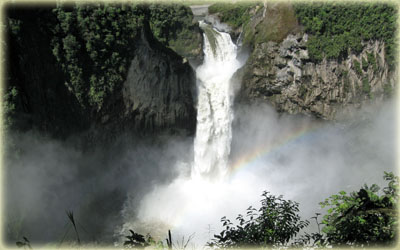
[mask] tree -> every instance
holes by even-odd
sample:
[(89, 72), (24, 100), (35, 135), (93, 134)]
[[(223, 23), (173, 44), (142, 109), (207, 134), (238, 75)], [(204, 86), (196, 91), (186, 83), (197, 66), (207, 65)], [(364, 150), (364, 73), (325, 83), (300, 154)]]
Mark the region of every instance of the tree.
[[(354, 53), (359, 54), (365, 46), (366, 42), (372, 39), (385, 42), (385, 53), (387, 62), (391, 68), (395, 65), (396, 46), (397, 44), (395, 40), (397, 11), (394, 5), (379, 3), (364, 3), (350, 4), (332, 3), (298, 3), (294, 4), (296, 15), (300, 22), (304, 27), (306, 32), (310, 34), (309, 45), (313, 50), (309, 50), (310, 54), (310, 58), (314, 61), (320, 61), (325, 57), (329, 59), (339, 59), (347, 56), (348, 47)], [(321, 40), (320, 46), (315, 46), (315, 40)]]
[(166, 5), (162, 4), (152, 4), (134, 3), (130, 4), (114, 3), (100, 3), (98, 4), (84, 5), (78, 4), (67, 6), (60, 5), (52, 10), (54, 22), (49, 23), (52, 41), (51, 45), (53, 53), (65, 74), (67, 79), (66, 84), (68, 88), (75, 96), (82, 107), (99, 112), (105, 107), (115, 91), (120, 89), (126, 77), (130, 63), (135, 55), (135, 48), (143, 27), (150, 23), (151, 31), (155, 37), (165, 45), (169, 45), (178, 52), (184, 51), (187, 55), (195, 47), (201, 48), (201, 37), (200, 33), (193, 32), (199, 24), (192, 23), (193, 15), (189, 7), (177, 4)]
[(320, 203), (322, 207), (329, 207), (327, 215), (325, 215), (322, 222), (325, 226), (322, 230), (326, 235), (327, 240), (331, 245), (336, 246), (350, 245), (353, 246), (375, 246), (386, 245), (394, 243), (396, 235), (397, 220), (395, 207), (398, 201), (399, 178), (392, 173), (385, 172), (384, 180), (389, 181), (388, 186), (383, 189), (383, 194), (379, 195), (378, 191), (381, 189), (375, 183), (369, 187), (366, 185), (357, 192), (354, 192), (348, 195), (343, 190), (336, 195), (333, 195), (324, 201)]
[(59, 6), (52, 10), (56, 21), (50, 24), (53, 53), (64, 72), (67, 78), (66, 85), (76, 97), (79, 102), (83, 107), (99, 111), (115, 89), (120, 87), (125, 78), (130, 61), (134, 55), (134, 45), (145, 18), (145, 6), (137, 4), (128, 5), (105, 3), (106, 4)]
[(277, 197), (266, 192), (262, 194), (261, 206), (258, 210), (252, 207), (248, 207), (246, 216), (239, 214), (237, 218), (239, 224), (235, 226), (230, 220), (224, 217), (220, 220), (225, 228), (219, 235), (214, 235), (215, 238), (208, 243), (208, 246), (225, 248), (230, 247), (247, 247), (284, 246), (303, 228), (307, 226), (310, 222), (300, 220), (300, 217), (297, 213), (299, 204), (290, 200), (284, 200), (281, 196)]

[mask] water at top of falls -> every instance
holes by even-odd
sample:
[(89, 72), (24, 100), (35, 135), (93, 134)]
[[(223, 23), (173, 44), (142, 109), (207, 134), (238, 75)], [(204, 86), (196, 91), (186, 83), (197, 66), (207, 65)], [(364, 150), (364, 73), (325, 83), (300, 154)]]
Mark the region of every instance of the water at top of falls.
[(237, 58), (237, 46), (233, 43), (229, 34), (221, 32), (200, 21), (200, 26), (204, 29), (209, 29), (203, 34), (204, 42), (204, 63), (196, 69), (198, 93), (197, 118), (197, 126), (196, 135), (194, 143), (194, 162), (192, 170), (192, 178), (220, 180), (224, 178), (228, 170), (228, 159), (230, 151), (231, 141), (232, 136), (231, 125), (233, 118), (232, 102), (233, 100), (233, 93), (230, 82), (233, 74), (241, 65)]

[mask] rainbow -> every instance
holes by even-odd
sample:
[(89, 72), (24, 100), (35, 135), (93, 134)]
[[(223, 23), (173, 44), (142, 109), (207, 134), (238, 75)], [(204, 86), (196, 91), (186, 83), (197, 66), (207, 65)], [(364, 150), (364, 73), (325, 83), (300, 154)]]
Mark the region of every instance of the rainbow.
[(232, 177), (236, 175), (240, 171), (260, 159), (265, 157), (270, 154), (279, 150), (283, 147), (300, 139), (313, 134), (322, 127), (323, 123), (319, 122), (312, 125), (311, 124), (307, 124), (300, 126), (294, 130), (288, 133), (283, 136), (278, 140), (271, 144), (267, 145), (262, 145), (255, 147), (255, 149), (236, 160), (230, 165), (230, 176)]

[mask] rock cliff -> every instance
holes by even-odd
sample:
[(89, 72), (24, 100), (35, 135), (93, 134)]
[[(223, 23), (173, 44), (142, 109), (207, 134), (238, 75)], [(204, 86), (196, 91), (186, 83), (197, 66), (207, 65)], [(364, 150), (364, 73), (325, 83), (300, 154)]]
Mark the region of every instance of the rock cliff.
[[(6, 91), (16, 93), (11, 100), (6, 100), (3, 105), (7, 105), (10, 111), (5, 118), (12, 121), (11, 129), (17, 131), (34, 129), (56, 137), (64, 138), (74, 134), (90, 131), (88, 136), (94, 140), (98, 137), (112, 137), (125, 131), (135, 132), (142, 134), (177, 133), (182, 134), (193, 134), (195, 130), (196, 112), (192, 92), (195, 88), (195, 75), (193, 70), (185, 60), (175, 52), (159, 42), (154, 37), (148, 21), (144, 21), (132, 43), (133, 52), (126, 73), (122, 78), (124, 79), (105, 100), (103, 106), (100, 110), (85, 106), (79, 103), (73, 89), (68, 88), (65, 84), (68, 80), (52, 52), (52, 24), (55, 18), (50, 8), (45, 7), (34, 9), (9, 8), (7, 15), (12, 25), (8, 25), (7, 42), (8, 50)], [(92, 65), (87, 65), (86, 69), (96, 68)]]
[[(325, 58), (320, 62), (311, 61), (306, 44), (309, 36), (297, 23), (294, 18), (294, 13), (289, 6), (273, 4), (263, 6), (256, 6), (255, 10), (250, 10), (256, 13), (246, 27), (248, 36), (243, 39), (251, 40), (251, 53), (244, 67), (237, 72), (236, 76), (242, 79), (241, 86), (236, 99), (236, 103), (266, 102), (274, 106), (278, 111), (294, 114), (300, 113), (330, 120), (335, 119), (340, 113), (347, 113), (366, 103), (378, 101), (391, 95), (396, 83), (396, 70), (390, 68), (385, 57), (385, 43), (378, 40), (371, 40), (364, 42), (362, 52), (355, 54), (349, 49), (346, 58), (329, 60)], [(292, 20), (290, 24), (281, 29), (277, 29), (275, 23), (281, 19)], [(280, 38), (273, 34), (285, 34)], [(287, 15), (291, 12), (292, 18)], [(264, 34), (259, 33), (265, 29)]]
[(47, 8), (28, 9), (23, 8), (9, 9), (8, 16), (12, 21), (19, 23), (18, 33), (7, 30), (6, 39), (7, 50), (6, 69), (6, 80), (4, 84), (4, 93), (13, 88), (17, 94), (9, 105), (13, 105), (13, 111), (4, 119), (9, 119), (13, 124), (12, 128), (19, 131), (34, 129), (62, 137), (66, 135), (80, 131), (89, 127), (87, 116), (82, 109), (73, 94), (67, 88), (65, 84), (66, 79), (60, 67), (57, 66), (57, 62), (51, 51), (49, 31), (44, 27), (43, 23), (53, 21), (48, 14), (49, 12)]
[(195, 89), (195, 75), (188, 62), (169, 49), (164, 47), (153, 38), (151, 33), (143, 29), (141, 37), (138, 41), (135, 56), (132, 61), (128, 73), (127, 78), (123, 85), (122, 93), (124, 104), (124, 111), (123, 116), (128, 117), (135, 128), (150, 131), (166, 129), (177, 130), (183, 129), (192, 133), (196, 125), (196, 114), (192, 94)]
[(321, 63), (310, 62), (306, 45), (308, 35), (304, 33), (289, 34), (282, 42), (268, 42), (257, 44), (241, 73), (243, 77), (241, 89), (237, 101), (242, 102), (259, 100), (268, 102), (281, 112), (310, 114), (325, 119), (334, 119), (339, 113), (359, 107), (365, 103), (380, 100), (390, 94), (395, 85), (396, 80), (394, 71), (390, 72), (385, 60), (384, 45), (381, 41), (370, 41), (365, 47), (361, 53), (357, 55), (350, 53), (346, 59), (341, 61), (324, 59)]

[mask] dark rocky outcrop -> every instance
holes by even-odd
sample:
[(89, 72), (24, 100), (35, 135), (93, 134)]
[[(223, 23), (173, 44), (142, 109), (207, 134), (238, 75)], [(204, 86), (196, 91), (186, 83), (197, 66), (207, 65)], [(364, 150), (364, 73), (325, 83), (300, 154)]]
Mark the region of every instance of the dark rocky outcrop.
[(44, 7), (40, 8), (20, 8), (8, 10), (9, 18), (20, 21), (20, 31), (18, 36), (9, 31), (6, 36), (7, 40), (7, 56), (6, 65), (7, 71), (6, 80), (4, 86), (5, 91), (13, 87), (17, 90), (18, 94), (14, 104), (15, 109), (12, 115), (13, 129), (20, 131), (35, 129), (58, 137), (62, 137), (88, 128), (88, 121), (86, 116), (72, 93), (67, 88), (64, 84), (66, 80), (60, 67), (58, 67), (56, 59), (52, 53), (50, 43), (51, 39), (47, 29), (43, 26), (48, 22), (54, 22), (48, 14), (49, 8)]
[(195, 75), (193, 70), (187, 62), (180, 56), (154, 39), (153, 35), (146, 21), (133, 46), (135, 50), (130, 66), (124, 81), (120, 86), (116, 86), (110, 98), (107, 99), (100, 111), (91, 110), (79, 104), (76, 98), (65, 85), (66, 79), (51, 50), (51, 30), (47, 25), (52, 22), (51, 7), (18, 9), (7, 12), (9, 17), (20, 21), (20, 32), (16, 35), (9, 32), (7, 43), (8, 49), (6, 91), (14, 87), (18, 93), (13, 103), (16, 107), (11, 115), (12, 125), (11, 129), (15, 131), (24, 131), (33, 129), (58, 138), (65, 138), (74, 134), (86, 134), (90, 141), (95, 141), (99, 138), (106, 139), (112, 138), (126, 131), (130, 131), (140, 134), (152, 134), (169, 133), (191, 135), (195, 132), (196, 114), (194, 100), (192, 93), (195, 88)]
[(131, 63), (126, 80), (123, 85), (120, 100), (123, 100), (123, 106), (119, 115), (126, 122), (125, 126), (140, 130), (153, 132), (158, 131), (168, 131), (172, 133), (185, 133), (194, 134), (196, 123), (196, 114), (194, 106), (193, 95), (195, 88), (195, 76), (194, 72), (186, 60), (179, 56), (172, 50), (162, 46), (152, 35), (148, 27), (145, 26), (142, 30), (140, 38), (137, 42), (136, 47), (135, 55)]

